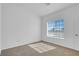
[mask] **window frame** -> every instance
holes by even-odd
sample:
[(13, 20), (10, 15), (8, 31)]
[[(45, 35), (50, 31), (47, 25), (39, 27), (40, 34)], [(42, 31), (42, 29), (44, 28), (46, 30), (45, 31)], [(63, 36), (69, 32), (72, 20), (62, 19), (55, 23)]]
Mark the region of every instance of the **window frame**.
[[(48, 20), (46, 24), (47, 28), (47, 37), (54, 38), (61, 39), (65, 39), (61, 37), (54, 37), (53, 35), (49, 34), (48, 33)], [(59, 20), (60, 20), (60, 19), (59, 18)]]

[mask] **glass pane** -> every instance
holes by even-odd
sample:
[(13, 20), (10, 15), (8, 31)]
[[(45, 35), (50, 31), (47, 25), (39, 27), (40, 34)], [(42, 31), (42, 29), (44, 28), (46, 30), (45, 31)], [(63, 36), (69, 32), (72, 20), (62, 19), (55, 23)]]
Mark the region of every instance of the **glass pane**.
[(52, 20), (48, 21), (48, 25), (47, 28), (48, 28), (47, 32), (48, 36), (56, 37), (63, 38), (64, 38), (64, 20), (62, 19), (58, 19), (60, 20), (53, 20), (55, 21)]

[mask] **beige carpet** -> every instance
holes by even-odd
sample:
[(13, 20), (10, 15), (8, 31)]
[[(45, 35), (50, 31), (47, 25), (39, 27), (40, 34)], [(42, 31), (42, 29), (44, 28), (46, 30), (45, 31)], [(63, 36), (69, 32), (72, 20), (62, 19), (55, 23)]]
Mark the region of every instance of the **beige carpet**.
[(36, 43), (34, 44), (29, 44), (28, 46), (32, 48), (38, 52), (39, 53), (43, 53), (51, 50), (56, 49), (56, 47), (43, 43)]

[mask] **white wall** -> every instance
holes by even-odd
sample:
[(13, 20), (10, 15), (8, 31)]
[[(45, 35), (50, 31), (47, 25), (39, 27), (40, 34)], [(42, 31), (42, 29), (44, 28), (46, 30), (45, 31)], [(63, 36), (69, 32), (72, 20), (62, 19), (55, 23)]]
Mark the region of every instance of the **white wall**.
[(1, 38), (2, 40), (1, 33), (1, 28), (2, 30), (1, 25), (1, 3), (0, 5), (0, 55), (1, 53)]
[[(79, 50), (79, 49), (77, 49), (74, 47), (74, 43), (73, 34), (74, 36), (73, 31), (73, 24), (74, 24), (73, 20), (78, 19), (79, 19), (79, 17), (77, 16), (77, 18), (75, 18), (77, 12), (77, 14), (78, 16), (79, 14), (79, 5), (78, 5), (76, 6), (75, 6), (68, 8), (62, 10), (55, 13), (53, 13), (43, 17), (42, 24), (42, 40), (53, 43), (64, 46), (70, 48), (78, 50)], [(65, 23), (65, 24), (64, 28), (65, 26), (64, 35), (65, 39), (59, 39), (51, 38), (47, 37), (46, 33), (47, 29), (46, 31), (46, 25), (47, 21), (51, 20), (52, 19), (60, 19), (58, 18), (63, 18)], [(78, 41), (78, 43), (79, 43), (79, 42)]]
[(29, 6), (23, 6), (16, 4), (4, 4), (2, 5), (2, 9), (3, 15), (2, 13), (3, 22), (2, 20), (3, 24), (2, 22), (3, 28), (3, 35), (2, 33), (3, 37), (2, 44), (2, 49), (5, 49), (18, 46), (21, 45), (28, 44), (33, 42), (40, 41), (41, 35), (40, 18), (35, 14), (26, 8), (27, 7)]

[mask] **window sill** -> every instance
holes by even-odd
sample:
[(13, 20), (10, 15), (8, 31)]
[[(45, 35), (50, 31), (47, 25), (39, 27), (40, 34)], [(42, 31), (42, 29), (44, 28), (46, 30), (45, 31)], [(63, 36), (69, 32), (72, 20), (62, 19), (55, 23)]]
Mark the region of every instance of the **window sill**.
[(62, 37), (56, 37), (53, 35), (47, 35), (47, 37), (54, 38), (61, 39), (65, 39)]

